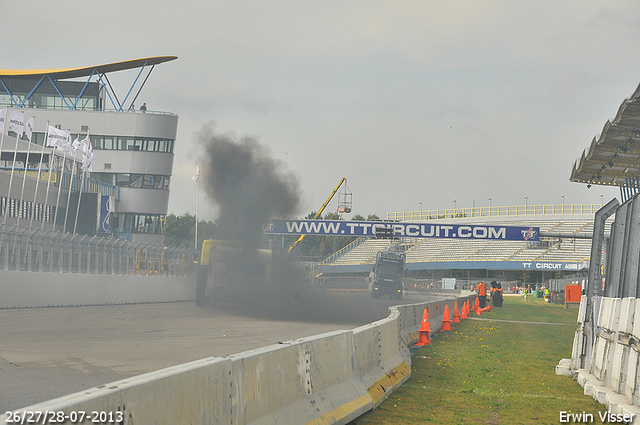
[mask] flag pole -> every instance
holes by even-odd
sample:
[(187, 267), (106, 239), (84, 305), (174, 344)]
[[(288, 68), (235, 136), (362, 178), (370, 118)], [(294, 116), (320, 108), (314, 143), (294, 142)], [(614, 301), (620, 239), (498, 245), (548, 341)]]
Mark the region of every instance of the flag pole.
[(195, 220), (196, 220), (195, 227), (195, 238), (194, 245), (195, 245), (194, 249), (198, 250), (198, 210), (199, 190), (199, 178), (196, 182), (196, 199)]
[(58, 190), (55, 210), (54, 215), (53, 229), (55, 230), (57, 223), (58, 210), (61, 191), (61, 188), (64, 176), (64, 170), (66, 162), (66, 151), (63, 151), (63, 159), (61, 169), (60, 177), (58, 183)]
[(88, 155), (86, 151), (88, 151), (88, 147), (85, 145), (87, 143), (90, 144), (89, 132), (83, 141), (87, 142), (82, 144), (83, 160), (82, 170), (83, 170), (81, 183), (76, 212), (73, 234), (77, 233), (76, 232), (79, 213), (81, 198), (85, 179), (87, 170), (85, 169), (91, 164), (88, 161)]
[(63, 233), (67, 232), (66, 231), (66, 227), (68, 216), (70, 203), (71, 193), (72, 188), (74, 181), (74, 176), (76, 167), (76, 163), (75, 156), (72, 156), (71, 159), (73, 163), (69, 186), (69, 188), (67, 202), (65, 213), (65, 220), (63, 226)]
[(55, 212), (54, 217), (54, 230), (57, 223), (57, 219), (59, 206), (59, 203), (64, 177), (66, 162), (66, 156), (68, 148), (70, 144), (70, 131), (65, 133), (64, 132), (64, 137), (62, 142), (57, 142), (55, 145), (57, 149), (63, 151), (63, 159), (61, 169), (61, 177), (58, 183), (58, 192), (57, 196)]
[[(41, 231), (44, 231), (44, 224), (46, 220), (46, 214), (48, 207), (48, 202), (51, 180), (51, 173), (53, 161), (54, 152), (52, 148), (49, 157), (48, 174), (47, 191), (46, 189), (44, 208), (41, 226)], [(47, 144), (49, 132), (49, 120), (47, 123), (45, 135), (45, 139), (43, 143), (43, 148), (42, 152), (44, 153), (45, 145)], [(55, 222), (54, 224), (54, 231), (55, 229)]]
[(197, 170), (195, 175), (191, 178), (196, 182), (196, 198), (195, 221), (195, 230), (194, 249), (198, 250), (198, 212), (199, 190), (199, 186), (200, 170), (199, 166), (197, 166)]
[[(31, 213), (30, 223), (29, 227), (31, 228), (33, 224), (34, 217), (36, 214), (36, 210), (38, 190), (40, 181), (42, 177), (42, 166), (46, 140), (46, 136), (44, 142), (43, 140), (43, 144), (41, 152), (40, 157), (38, 168), (37, 178), (35, 188), (33, 206), (34, 210), (32, 214)], [(42, 218), (44, 220), (44, 213)]]
[[(18, 142), (19, 142), (18, 138), (16, 136), (15, 143), (14, 152), (11, 170), (11, 175), (10, 175), (8, 191), (7, 200), (8, 204), (10, 202), (12, 189), (12, 183), (14, 175), (15, 170), (15, 166), (17, 155)], [(3, 224), (6, 224), (7, 215), (5, 215), (3, 220)], [(5, 117), (5, 121), (6, 123), (6, 119)], [(4, 137), (4, 132), (3, 135)]]
[(9, 114), (8, 106), (6, 107), (5, 108), (5, 114), (4, 121), (2, 127), (2, 134), (0, 140), (0, 156), (1, 154), (3, 149), (5, 132), (6, 132), (6, 124), (8, 120)]
[(77, 225), (79, 213), (81, 197), (83, 189), (85, 177), (86, 175), (86, 170), (83, 170), (81, 180), (80, 188), (77, 206), (74, 224), (73, 233), (74, 234), (76, 234)]
[[(6, 105), (5, 110), (4, 121), (2, 127), (2, 133), (0, 137), (0, 160), (3, 149), (5, 133), (6, 133), (6, 125), (9, 118), (9, 107)], [(8, 194), (3, 209), (1, 204), (0, 207), (0, 213), (5, 217), (4, 220), (6, 220), (6, 216), (9, 204), (9, 198)], [(4, 245), (4, 230), (0, 235), (0, 250)], [(3, 268), (8, 270), (9, 267), (6, 261)], [(10, 185), (8, 190), (10, 193)]]
[(31, 143), (29, 140), (27, 150), (27, 155), (25, 161), (24, 168), (24, 172), (21, 191), (19, 208), (19, 212), (17, 221), (16, 225), (19, 226), (20, 220), (21, 219), (23, 206), (24, 198), (25, 185), (27, 173), (27, 168), (31, 150)]

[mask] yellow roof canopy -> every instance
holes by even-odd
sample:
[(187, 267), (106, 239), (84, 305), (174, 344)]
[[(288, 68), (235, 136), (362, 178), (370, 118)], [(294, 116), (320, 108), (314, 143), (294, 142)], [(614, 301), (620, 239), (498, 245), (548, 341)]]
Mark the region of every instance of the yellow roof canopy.
[(156, 57), (144, 58), (93, 66), (75, 68), (59, 69), (35, 70), (14, 70), (0, 69), (0, 77), (37, 77), (48, 76), (53, 79), (65, 79), (90, 76), (96, 71), (102, 74), (119, 71), (143, 67), (149, 65), (155, 65), (177, 59), (177, 56), (158, 56)]

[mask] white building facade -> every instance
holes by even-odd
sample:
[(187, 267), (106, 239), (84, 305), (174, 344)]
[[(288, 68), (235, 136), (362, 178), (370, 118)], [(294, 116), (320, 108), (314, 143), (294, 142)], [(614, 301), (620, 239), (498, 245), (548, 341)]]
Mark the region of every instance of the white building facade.
[[(17, 135), (9, 131), (4, 134), (0, 162), (0, 202), (3, 216), (1, 223), (35, 227), (39, 229), (90, 234), (93, 218), (82, 226), (72, 225), (68, 217), (75, 217), (74, 208), (86, 210), (86, 201), (92, 217), (94, 199), (88, 193), (99, 193), (97, 203), (102, 198), (103, 212), (98, 211), (97, 222), (108, 222), (108, 226), (93, 225), (94, 234), (162, 245), (164, 238), (164, 224), (167, 213), (178, 121), (178, 116), (172, 113), (129, 109), (137, 97), (133, 91), (136, 82), (120, 103), (107, 78), (109, 72), (136, 69), (140, 70), (136, 81), (141, 80), (143, 71), (151, 72), (155, 65), (175, 59), (175, 57), (156, 57), (91, 67), (59, 70), (23, 71), (0, 70), (0, 106), (8, 111), (23, 111), (25, 119), (36, 117), (31, 144), (24, 135), (16, 142)], [(77, 154), (75, 167), (71, 158), (51, 147), (44, 147), (48, 125), (70, 131), (72, 140), (89, 136), (94, 155), (90, 180), (81, 181), (80, 161), (81, 153)], [(58, 217), (55, 224), (52, 217), (57, 209)], [(79, 213), (79, 221), (88, 215)], [(54, 182), (49, 179), (49, 166)]]

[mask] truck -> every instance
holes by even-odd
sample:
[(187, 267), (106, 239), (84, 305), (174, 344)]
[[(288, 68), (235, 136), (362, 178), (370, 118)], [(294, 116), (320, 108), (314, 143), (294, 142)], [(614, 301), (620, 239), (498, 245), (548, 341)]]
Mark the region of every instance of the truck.
[(403, 278), (405, 270), (405, 264), (406, 256), (404, 252), (397, 249), (391, 248), (387, 250), (379, 251), (376, 255), (376, 260), (372, 270), (367, 280), (369, 284), (369, 291), (372, 298), (377, 298), (387, 295), (393, 299), (402, 299), (403, 293)]
[(200, 263), (197, 268), (196, 297), (196, 305), (213, 307), (216, 301), (222, 298), (245, 296), (254, 292), (261, 287), (271, 283), (272, 259), (272, 251), (265, 249), (249, 249), (239, 242), (228, 240), (214, 240), (208, 239), (203, 242)]

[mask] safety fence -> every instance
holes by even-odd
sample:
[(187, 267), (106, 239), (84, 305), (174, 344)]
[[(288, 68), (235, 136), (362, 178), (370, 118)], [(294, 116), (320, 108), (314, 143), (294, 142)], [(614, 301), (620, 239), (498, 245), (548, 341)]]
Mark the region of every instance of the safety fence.
[[(28, 412), (56, 412), (68, 419), (60, 423), (80, 422), (76, 416), (82, 412), (94, 412), (121, 424), (157, 424), (200, 423), (227, 425), (251, 424), (256, 425), (280, 424), (287, 425), (312, 424), (345, 424), (382, 403), (386, 397), (411, 376), (411, 360), (409, 346), (417, 341), (424, 310), (428, 308), (430, 329), (434, 332), (441, 330), (445, 304), (453, 312), (455, 297), (445, 301), (391, 307), (388, 318), (348, 331), (337, 331), (282, 343), (225, 357), (212, 357), (138, 376), (28, 407), (0, 416), (1, 423), (22, 418)], [(459, 304), (476, 297), (457, 295)]]
[(83, 273), (117, 275), (148, 275), (181, 276), (190, 274), (194, 271), (195, 250), (188, 248), (169, 247), (143, 242), (132, 242), (114, 238), (65, 233), (54, 231), (42, 231), (38, 229), (8, 225), (0, 225), (0, 270), (15, 270), (41, 272)]
[[(575, 335), (571, 359), (562, 359), (556, 369), (556, 373), (575, 377), (586, 393), (605, 405), (612, 414), (633, 414), (640, 419), (640, 379), (636, 379), (640, 371), (640, 279), (640, 200), (636, 194), (621, 205), (614, 199), (595, 213), (590, 267), (584, 295), (581, 300), (578, 318), (578, 329)], [(606, 220), (612, 215), (616, 215), (609, 234), (605, 233)]]
[(599, 204), (551, 204), (549, 205), (527, 205), (484, 207), (464, 208), (458, 208), (438, 210), (411, 211), (395, 212), (388, 212), (386, 216), (386, 220), (405, 221), (449, 219), (454, 218), (466, 218), (508, 216), (539, 215), (558, 215), (593, 214), (603, 206)]

